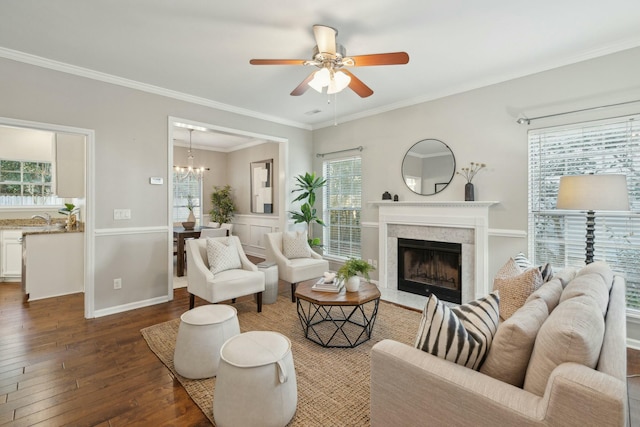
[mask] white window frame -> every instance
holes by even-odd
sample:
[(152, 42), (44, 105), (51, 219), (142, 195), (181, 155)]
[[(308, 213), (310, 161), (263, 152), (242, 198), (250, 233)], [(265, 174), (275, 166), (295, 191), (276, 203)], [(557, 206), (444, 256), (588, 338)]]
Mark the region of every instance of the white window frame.
[[(48, 196), (37, 195), (12, 195), (0, 196), (3, 200), (0, 204), (0, 208), (36, 207), (60, 207), (64, 205), (64, 199), (58, 197), (55, 193), (55, 166), (54, 162), (41, 160), (19, 159), (3, 158), (2, 161), (20, 162), (20, 171), (21, 181), (0, 181), (0, 184), (13, 185), (20, 185), (23, 191), (24, 186), (31, 184), (48, 186), (51, 192)], [(24, 167), (24, 163), (38, 163), (50, 165), (50, 169), (51, 181), (35, 183), (23, 180), (25, 172)]]
[(529, 256), (537, 265), (549, 261), (554, 268), (582, 267), (585, 261), (586, 212), (557, 210), (555, 207), (560, 176), (571, 175), (616, 173), (626, 174), (631, 213), (596, 212), (594, 259), (606, 261), (616, 273), (627, 279), (627, 309), (629, 314), (640, 315), (640, 216), (636, 215), (640, 208), (640, 115), (635, 115), (534, 130), (529, 131), (529, 207)]
[(203, 183), (202, 177), (189, 177), (188, 179), (196, 183), (198, 188), (192, 192), (196, 194), (180, 194), (183, 179), (177, 178), (180, 174), (174, 170), (173, 175), (173, 197), (172, 202), (173, 222), (182, 222), (186, 221), (189, 213), (187, 208), (188, 198), (187, 196), (191, 196), (193, 204), (193, 212), (196, 219), (196, 226), (207, 225), (203, 223), (203, 215), (202, 208), (203, 204), (202, 200), (203, 194)]
[[(331, 159), (323, 161), (323, 177), (328, 181), (323, 190), (323, 220), (325, 224), (323, 228), (323, 250), (325, 258), (340, 260), (345, 260), (349, 258), (361, 258), (361, 230), (362, 196), (362, 160), (361, 156), (346, 157)], [(336, 206), (330, 206), (332, 196), (331, 187), (333, 180), (345, 178), (336, 177), (332, 177), (328, 170), (328, 166), (333, 163), (344, 162), (349, 161), (357, 161), (357, 169), (359, 169), (359, 174), (346, 185), (352, 185), (351, 192), (347, 192), (342, 194), (353, 194), (350, 205)], [(332, 224), (331, 219), (331, 211), (353, 211), (357, 218), (355, 224), (342, 224), (342, 229), (349, 228), (358, 228), (357, 239), (352, 239), (353, 235), (343, 242), (339, 239), (331, 240), (332, 230), (337, 227), (337, 233), (340, 234), (340, 224)], [(348, 176), (354, 178), (353, 173)], [(358, 194), (355, 193), (359, 190)]]

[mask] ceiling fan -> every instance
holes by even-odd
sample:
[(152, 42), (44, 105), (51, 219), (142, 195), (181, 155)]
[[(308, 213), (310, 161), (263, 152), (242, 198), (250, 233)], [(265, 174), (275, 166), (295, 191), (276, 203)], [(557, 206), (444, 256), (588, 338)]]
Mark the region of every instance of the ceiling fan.
[(348, 86), (361, 97), (369, 97), (374, 91), (344, 67), (406, 64), (410, 61), (407, 52), (399, 52), (353, 56), (347, 57), (345, 48), (336, 42), (337, 30), (331, 27), (322, 25), (313, 25), (313, 32), (317, 44), (314, 48), (312, 60), (294, 59), (251, 59), (249, 64), (256, 65), (312, 65), (321, 69), (312, 73), (291, 92), (291, 96), (301, 96), (310, 86), (321, 93), (326, 86), (327, 93), (331, 94), (339, 92)]

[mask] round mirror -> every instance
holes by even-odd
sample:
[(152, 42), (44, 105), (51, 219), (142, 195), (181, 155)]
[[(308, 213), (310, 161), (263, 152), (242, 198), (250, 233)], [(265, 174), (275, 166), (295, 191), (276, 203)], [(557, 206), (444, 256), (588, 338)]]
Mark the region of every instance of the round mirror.
[(441, 141), (434, 139), (426, 139), (418, 142), (409, 149), (404, 158), (402, 166), (402, 170), (403, 180), (410, 190), (417, 194), (424, 195), (432, 195), (444, 190), (451, 181), (455, 173), (455, 158), (450, 147)]

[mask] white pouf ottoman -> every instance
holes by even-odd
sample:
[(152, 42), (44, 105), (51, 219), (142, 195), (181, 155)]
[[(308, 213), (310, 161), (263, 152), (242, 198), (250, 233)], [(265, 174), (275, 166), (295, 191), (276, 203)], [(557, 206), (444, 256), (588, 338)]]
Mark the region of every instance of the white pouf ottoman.
[(220, 359), (220, 349), (228, 339), (239, 334), (240, 332), (236, 308), (227, 305), (213, 304), (194, 308), (182, 314), (174, 354), (174, 366), (177, 373), (184, 377), (191, 379), (201, 379), (215, 376), (218, 370)]
[(290, 340), (280, 333), (268, 331), (251, 331), (233, 337), (226, 342), (220, 351), (221, 360), (215, 385), (213, 411), (215, 422), (218, 427), (254, 426), (267, 427), (283, 427), (293, 418), (297, 405), (297, 385)]

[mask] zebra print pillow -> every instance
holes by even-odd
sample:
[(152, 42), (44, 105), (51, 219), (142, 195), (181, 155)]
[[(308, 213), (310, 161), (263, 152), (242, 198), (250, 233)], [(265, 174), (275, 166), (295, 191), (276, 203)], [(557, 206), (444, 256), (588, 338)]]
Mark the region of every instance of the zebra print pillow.
[(499, 323), (499, 293), (495, 291), (485, 297), (454, 308), (448, 307), (433, 294), (429, 297), (422, 314), (422, 318), (417, 337), (415, 347), (447, 360), (473, 369), (478, 371), (484, 360)]

